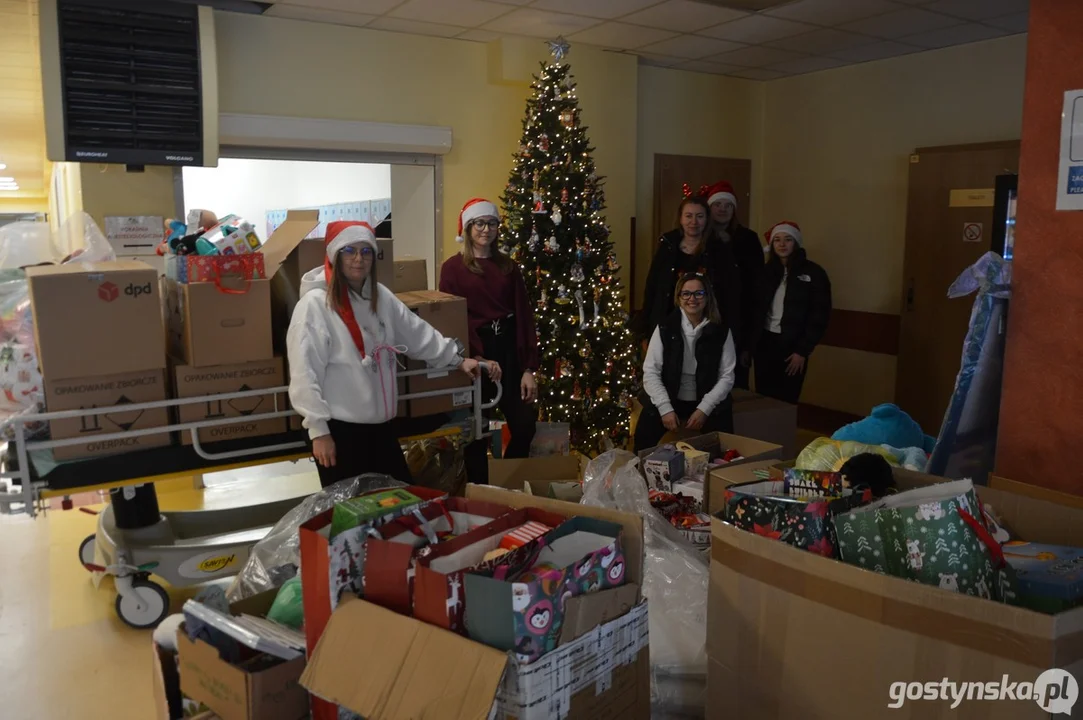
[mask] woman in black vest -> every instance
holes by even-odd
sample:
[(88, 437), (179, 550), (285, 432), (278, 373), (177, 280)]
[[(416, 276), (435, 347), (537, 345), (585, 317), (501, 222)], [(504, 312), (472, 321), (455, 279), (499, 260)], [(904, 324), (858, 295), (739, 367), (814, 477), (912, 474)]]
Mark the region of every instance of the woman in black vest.
[(644, 366), (644, 395), (641, 399), (643, 407), (635, 432), (635, 448), (640, 451), (656, 446), (667, 431), (683, 428), (705, 432), (732, 432), (733, 425), (731, 392), (737, 359), (732, 334), (720, 316), (709, 280), (701, 274), (691, 273), (681, 277), (676, 286), (673, 302), (681, 311), (672, 313), (659, 324), (651, 337)]
[(792, 404), (798, 403), (808, 368), (808, 359), (826, 332), (832, 308), (831, 286), (827, 273), (817, 264), (809, 260), (803, 247), (801, 230), (796, 222), (784, 221), (771, 228), (766, 235), (770, 249), (760, 296), (759, 319), (755, 341), (755, 370), (756, 392)]

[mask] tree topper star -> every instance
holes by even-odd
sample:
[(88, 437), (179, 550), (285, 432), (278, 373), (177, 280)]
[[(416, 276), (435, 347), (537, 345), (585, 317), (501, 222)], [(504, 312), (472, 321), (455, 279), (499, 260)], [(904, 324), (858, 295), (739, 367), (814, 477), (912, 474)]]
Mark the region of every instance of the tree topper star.
[(546, 41), (550, 49), (550, 53), (559, 63), (567, 55), (570, 49), (570, 44), (561, 35), (556, 40), (550, 41)]

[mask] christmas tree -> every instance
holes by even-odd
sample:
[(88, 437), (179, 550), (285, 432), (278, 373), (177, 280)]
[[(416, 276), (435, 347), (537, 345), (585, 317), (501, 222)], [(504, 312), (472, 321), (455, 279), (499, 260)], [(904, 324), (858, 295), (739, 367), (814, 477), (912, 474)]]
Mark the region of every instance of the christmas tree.
[(605, 205), (603, 179), (596, 174), (586, 127), (581, 124), (578, 101), (567, 63), (562, 62), (569, 46), (561, 39), (550, 44), (555, 61), (542, 65), (531, 86), (533, 92), (527, 103), (522, 139), (502, 201), (504, 209), (503, 241), (512, 259), (519, 264), (536, 311), (540, 355), (538, 407), (540, 420), (570, 423), (572, 448), (589, 455), (627, 443), (636, 367), (619, 271), (603, 212)]

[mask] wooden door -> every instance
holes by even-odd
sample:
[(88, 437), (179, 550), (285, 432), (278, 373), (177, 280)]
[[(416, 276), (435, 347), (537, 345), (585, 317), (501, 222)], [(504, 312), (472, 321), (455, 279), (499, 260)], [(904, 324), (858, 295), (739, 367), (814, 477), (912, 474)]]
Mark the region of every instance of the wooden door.
[(636, 293), (637, 307), (642, 305), (642, 290), (652, 258), (656, 249), (656, 240), (665, 232), (677, 227), (677, 210), (683, 198), (682, 185), (687, 182), (695, 193), (703, 185), (709, 185), (721, 180), (727, 180), (733, 185), (738, 201), (737, 216), (741, 223), (747, 225), (751, 200), (751, 160), (697, 156), (655, 154), (654, 163), (654, 208), (651, 241), (644, 247), (637, 249), (637, 286), (641, 291)]
[(910, 159), (902, 308), (896, 389), (896, 403), (912, 416), (929, 435), (937, 436), (954, 389), (974, 296), (949, 300), (947, 290), (961, 273), (991, 248), (993, 235), (993, 199), (997, 175), (1018, 172), (1019, 142), (1010, 142), (917, 149)]

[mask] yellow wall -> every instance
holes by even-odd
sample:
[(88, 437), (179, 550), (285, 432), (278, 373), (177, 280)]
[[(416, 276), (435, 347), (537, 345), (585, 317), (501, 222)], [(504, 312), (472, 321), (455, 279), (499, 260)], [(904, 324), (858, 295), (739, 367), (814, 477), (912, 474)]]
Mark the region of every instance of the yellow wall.
[[(825, 266), (832, 279), (836, 308), (894, 314), (900, 311), (909, 153), (918, 147), (1017, 139), (1021, 134), (1026, 36), (1012, 37), (784, 79), (766, 84), (760, 218), (765, 226), (786, 218), (800, 223), (811, 258)], [(804, 401), (864, 415), (873, 404), (894, 399), (895, 358), (823, 347), (813, 356)]]
[(758, 229), (759, 211), (762, 201), (759, 182), (763, 136), (761, 116), (765, 87), (763, 83), (715, 75), (646, 66), (640, 66), (638, 83), (638, 114), (639, 130), (636, 147), (637, 163), (637, 287), (642, 290), (658, 238), (653, 237), (654, 154), (678, 154), (751, 159), (753, 174), (751, 226)]
[[(492, 67), (501, 57), (490, 58), (492, 48), (484, 44), (219, 12), (217, 19), (221, 112), (262, 114), (444, 126), (453, 129), (453, 148), (444, 158), (443, 231), (445, 257), (458, 251), (454, 242), (456, 217), (464, 201), (478, 195), (497, 199), (505, 186), (520, 137), (530, 77), (523, 70), (537, 71), (537, 62), (546, 58), (546, 45), (539, 41), (504, 41), (501, 68)], [(582, 117), (598, 147), (594, 157), (600, 174), (606, 176), (607, 215), (622, 264), (627, 264), (629, 218), (635, 214), (636, 57), (576, 46), (569, 58), (581, 101)]]
[(80, 178), (82, 205), (104, 232), (104, 216), (160, 216), (164, 219), (174, 217), (177, 211), (174, 192), (174, 169), (170, 167), (147, 166), (145, 172), (129, 173), (123, 165), (87, 164), (80, 164)]

